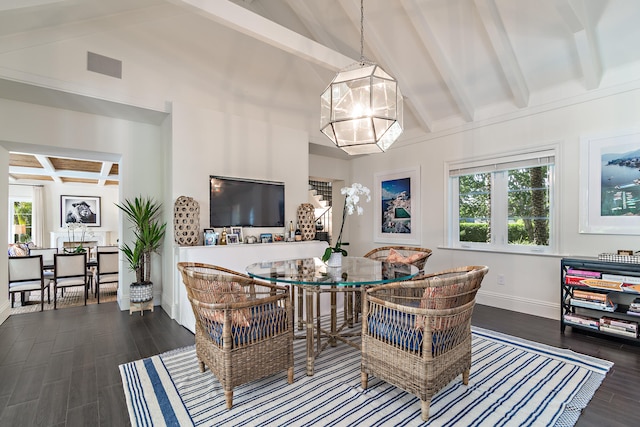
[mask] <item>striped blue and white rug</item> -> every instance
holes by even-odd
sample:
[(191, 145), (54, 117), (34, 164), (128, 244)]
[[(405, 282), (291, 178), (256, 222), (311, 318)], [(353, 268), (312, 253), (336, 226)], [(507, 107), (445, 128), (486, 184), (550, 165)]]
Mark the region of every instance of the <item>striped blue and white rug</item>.
[[(226, 411), (223, 391), (219, 383), (210, 372), (200, 373), (193, 346), (122, 365), (120, 370), (132, 425), (218, 426), (311, 425), (334, 426), (421, 425), (420, 402), (416, 397), (370, 376), (368, 390), (360, 388), (360, 357), (358, 351), (344, 344), (325, 350), (316, 360), (314, 377), (305, 376), (305, 340), (297, 340), (294, 345), (295, 381), (291, 386), (287, 383), (286, 372), (234, 388), (233, 408)], [(473, 327), (472, 365), (469, 386), (464, 386), (458, 378), (432, 398), (428, 426), (572, 426), (599, 386), (613, 363), (607, 361)]]

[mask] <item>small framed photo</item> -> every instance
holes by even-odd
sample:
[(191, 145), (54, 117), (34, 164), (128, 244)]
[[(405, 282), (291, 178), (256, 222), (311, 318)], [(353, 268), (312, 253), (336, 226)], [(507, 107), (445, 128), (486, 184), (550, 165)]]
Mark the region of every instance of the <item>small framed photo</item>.
[(204, 229), (204, 245), (207, 246), (213, 246), (217, 244), (217, 240), (215, 231), (212, 229)]
[(231, 234), (235, 234), (238, 236), (238, 240), (239, 242), (243, 242), (243, 238), (242, 227), (231, 227), (230, 235)]
[(263, 243), (272, 243), (273, 241), (273, 237), (272, 233), (261, 233), (260, 236), (260, 242)]
[(227, 235), (227, 244), (230, 245), (234, 245), (239, 244), (239, 238), (238, 234), (232, 233)]
[(273, 241), (275, 242), (279, 242), (284, 241), (284, 235), (282, 234), (274, 234), (273, 237)]
[(634, 255), (634, 251), (632, 250), (617, 250), (617, 254), (620, 255), (625, 255), (632, 256)]

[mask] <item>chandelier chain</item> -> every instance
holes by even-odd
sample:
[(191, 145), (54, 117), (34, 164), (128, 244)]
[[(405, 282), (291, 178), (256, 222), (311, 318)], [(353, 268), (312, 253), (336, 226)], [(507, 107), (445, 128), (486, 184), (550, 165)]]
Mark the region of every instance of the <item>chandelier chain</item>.
[(364, 0), (361, 0), (361, 16), (360, 25), (361, 29), (360, 48), (360, 60), (361, 64), (364, 64), (365, 60), (364, 55)]

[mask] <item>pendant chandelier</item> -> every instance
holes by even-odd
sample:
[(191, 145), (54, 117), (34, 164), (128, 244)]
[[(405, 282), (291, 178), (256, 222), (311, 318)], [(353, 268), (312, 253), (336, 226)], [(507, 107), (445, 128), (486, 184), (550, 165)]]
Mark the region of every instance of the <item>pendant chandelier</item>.
[(360, 61), (340, 71), (321, 95), (321, 131), (340, 148), (350, 155), (367, 154), (385, 152), (397, 139), (403, 131), (403, 100), (397, 81), (378, 65), (364, 58), (364, 0), (361, 0), (361, 18)]

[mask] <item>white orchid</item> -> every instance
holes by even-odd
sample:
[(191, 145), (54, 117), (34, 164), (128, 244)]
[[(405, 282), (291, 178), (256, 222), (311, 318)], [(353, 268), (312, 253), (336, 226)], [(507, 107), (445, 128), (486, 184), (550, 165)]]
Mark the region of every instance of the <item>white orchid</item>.
[(359, 215), (364, 214), (364, 209), (359, 204), (361, 197), (366, 197), (366, 203), (371, 200), (370, 190), (361, 184), (357, 183), (353, 183), (350, 187), (345, 187), (341, 188), (341, 194), (346, 196), (343, 211), (341, 229), (335, 246), (327, 248), (322, 258), (322, 260), (326, 262), (328, 260), (332, 253), (340, 253), (345, 256), (347, 255), (347, 251), (341, 248), (342, 242), (341, 243), (343, 229), (346, 215), (352, 215), (355, 211)]

